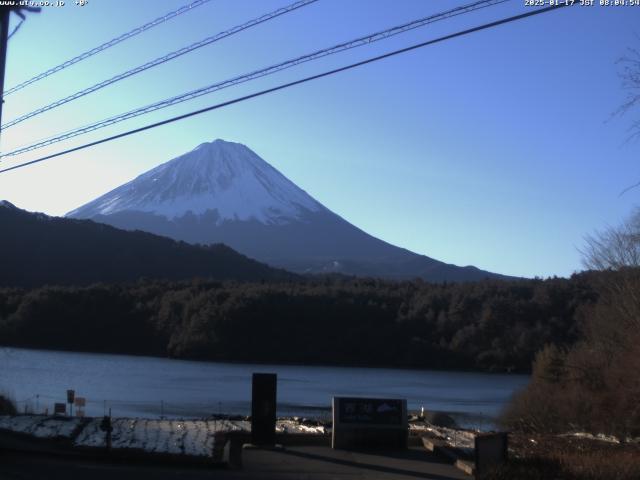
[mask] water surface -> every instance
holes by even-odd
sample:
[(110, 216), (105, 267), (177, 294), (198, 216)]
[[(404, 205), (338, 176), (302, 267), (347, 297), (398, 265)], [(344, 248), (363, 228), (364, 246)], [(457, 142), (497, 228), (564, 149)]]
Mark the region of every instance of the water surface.
[(20, 409), (41, 412), (48, 408), (51, 413), (54, 402), (66, 402), (66, 389), (74, 389), (77, 395), (87, 399), (86, 415), (102, 415), (110, 408), (114, 416), (160, 417), (199, 417), (220, 413), (249, 415), (252, 372), (270, 372), (278, 374), (278, 412), (280, 416), (291, 415), (329, 417), (329, 407), (332, 396), (365, 396), (407, 399), (409, 410), (419, 410), (422, 406), (427, 410), (452, 412), (457, 419), (468, 426), (487, 426), (516, 390), (524, 386), (530, 378), (525, 375), (489, 374), (461, 372), (373, 368), (238, 364), (203, 362), (121, 355), (34, 350), (0, 347), (0, 392), (6, 392), (17, 401)]

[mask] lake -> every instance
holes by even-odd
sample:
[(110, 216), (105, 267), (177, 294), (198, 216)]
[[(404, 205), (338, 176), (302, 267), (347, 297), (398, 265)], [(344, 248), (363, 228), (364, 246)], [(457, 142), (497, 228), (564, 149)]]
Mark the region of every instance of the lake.
[(530, 377), (523, 375), (400, 369), (217, 363), (122, 355), (35, 350), (0, 347), (0, 391), (14, 398), (21, 410), (52, 413), (54, 402), (66, 402), (66, 389), (74, 389), (77, 396), (86, 397), (86, 416), (102, 415), (111, 408), (113, 416), (146, 417), (202, 417), (217, 413), (249, 415), (252, 372), (278, 373), (278, 416), (310, 416), (330, 418), (329, 408), (332, 396), (365, 396), (389, 398), (407, 398), (409, 410), (449, 411), (464, 426), (487, 427), (515, 391), (525, 386)]

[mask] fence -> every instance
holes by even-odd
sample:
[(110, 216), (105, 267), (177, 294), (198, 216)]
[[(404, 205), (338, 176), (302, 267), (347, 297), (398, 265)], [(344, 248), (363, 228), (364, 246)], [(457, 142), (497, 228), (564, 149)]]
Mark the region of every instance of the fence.
[[(248, 417), (251, 413), (251, 406), (250, 401), (244, 401), (224, 402), (213, 399), (208, 402), (198, 402), (154, 400), (119, 400), (107, 399), (101, 400), (87, 398), (83, 411), (88, 416), (100, 416), (110, 414), (119, 417), (164, 418), (191, 418), (222, 417)], [(53, 414), (54, 403), (66, 403), (67, 397), (36, 394), (30, 397), (14, 401), (20, 413), (35, 414)], [(301, 417), (329, 421), (331, 417), (330, 406), (297, 405), (288, 403), (279, 403), (277, 409), (277, 417)]]

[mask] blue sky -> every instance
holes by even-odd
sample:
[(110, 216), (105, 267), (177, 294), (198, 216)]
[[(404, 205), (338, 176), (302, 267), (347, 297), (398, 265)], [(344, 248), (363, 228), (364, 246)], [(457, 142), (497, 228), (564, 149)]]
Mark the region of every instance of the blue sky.
[[(629, 47), (640, 47), (640, 7), (577, 7), (553, 12), (436, 45), (36, 165), (0, 175), (0, 197), (26, 209), (61, 215), (203, 142), (219, 138), (244, 143), (330, 209), (362, 229), (389, 242), (447, 262), (521, 276), (566, 276), (581, 269), (579, 248), (586, 233), (621, 221), (636, 202), (640, 189), (619, 196), (624, 188), (640, 179), (639, 143), (626, 141), (629, 126), (640, 110), (623, 117), (610, 117), (624, 99), (616, 63)], [(314, 4), (221, 41), (3, 131), (2, 151), (155, 101), (363, 35), (471, 2), (452, 0), (320, 0)], [(194, 10), (5, 98), (4, 122), (168, 52), (261, 15), (293, 1), (215, 0)], [(31, 15), (10, 40), (5, 84), (7, 88), (107, 40), (185, 4), (188, 0), (91, 0), (82, 8), (67, 0), (65, 8), (45, 7), (40, 15)], [(1, 163), (7, 166), (112, 134), (495, 19), (528, 10), (521, 0), (514, 1), (445, 21), (132, 120)]]

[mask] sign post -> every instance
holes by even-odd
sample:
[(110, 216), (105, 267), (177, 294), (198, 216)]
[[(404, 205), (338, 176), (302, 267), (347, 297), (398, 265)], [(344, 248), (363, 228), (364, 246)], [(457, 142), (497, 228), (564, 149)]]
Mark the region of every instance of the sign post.
[(70, 406), (70, 416), (73, 416), (73, 407), (75, 396), (75, 391), (70, 389), (66, 391), (67, 395), (67, 402)]
[(253, 445), (270, 446), (275, 446), (276, 408), (277, 386), (277, 375), (270, 373), (254, 373), (252, 377), (252, 404), (251, 427), (251, 439)]
[(75, 397), (74, 402), (74, 403), (76, 407), (76, 415), (79, 417), (84, 417), (84, 408), (86, 404), (86, 399), (83, 397)]
[(333, 397), (333, 406), (332, 449), (374, 448), (397, 449), (406, 449), (408, 445), (408, 431), (407, 402), (403, 399), (385, 399), (363, 398)]

